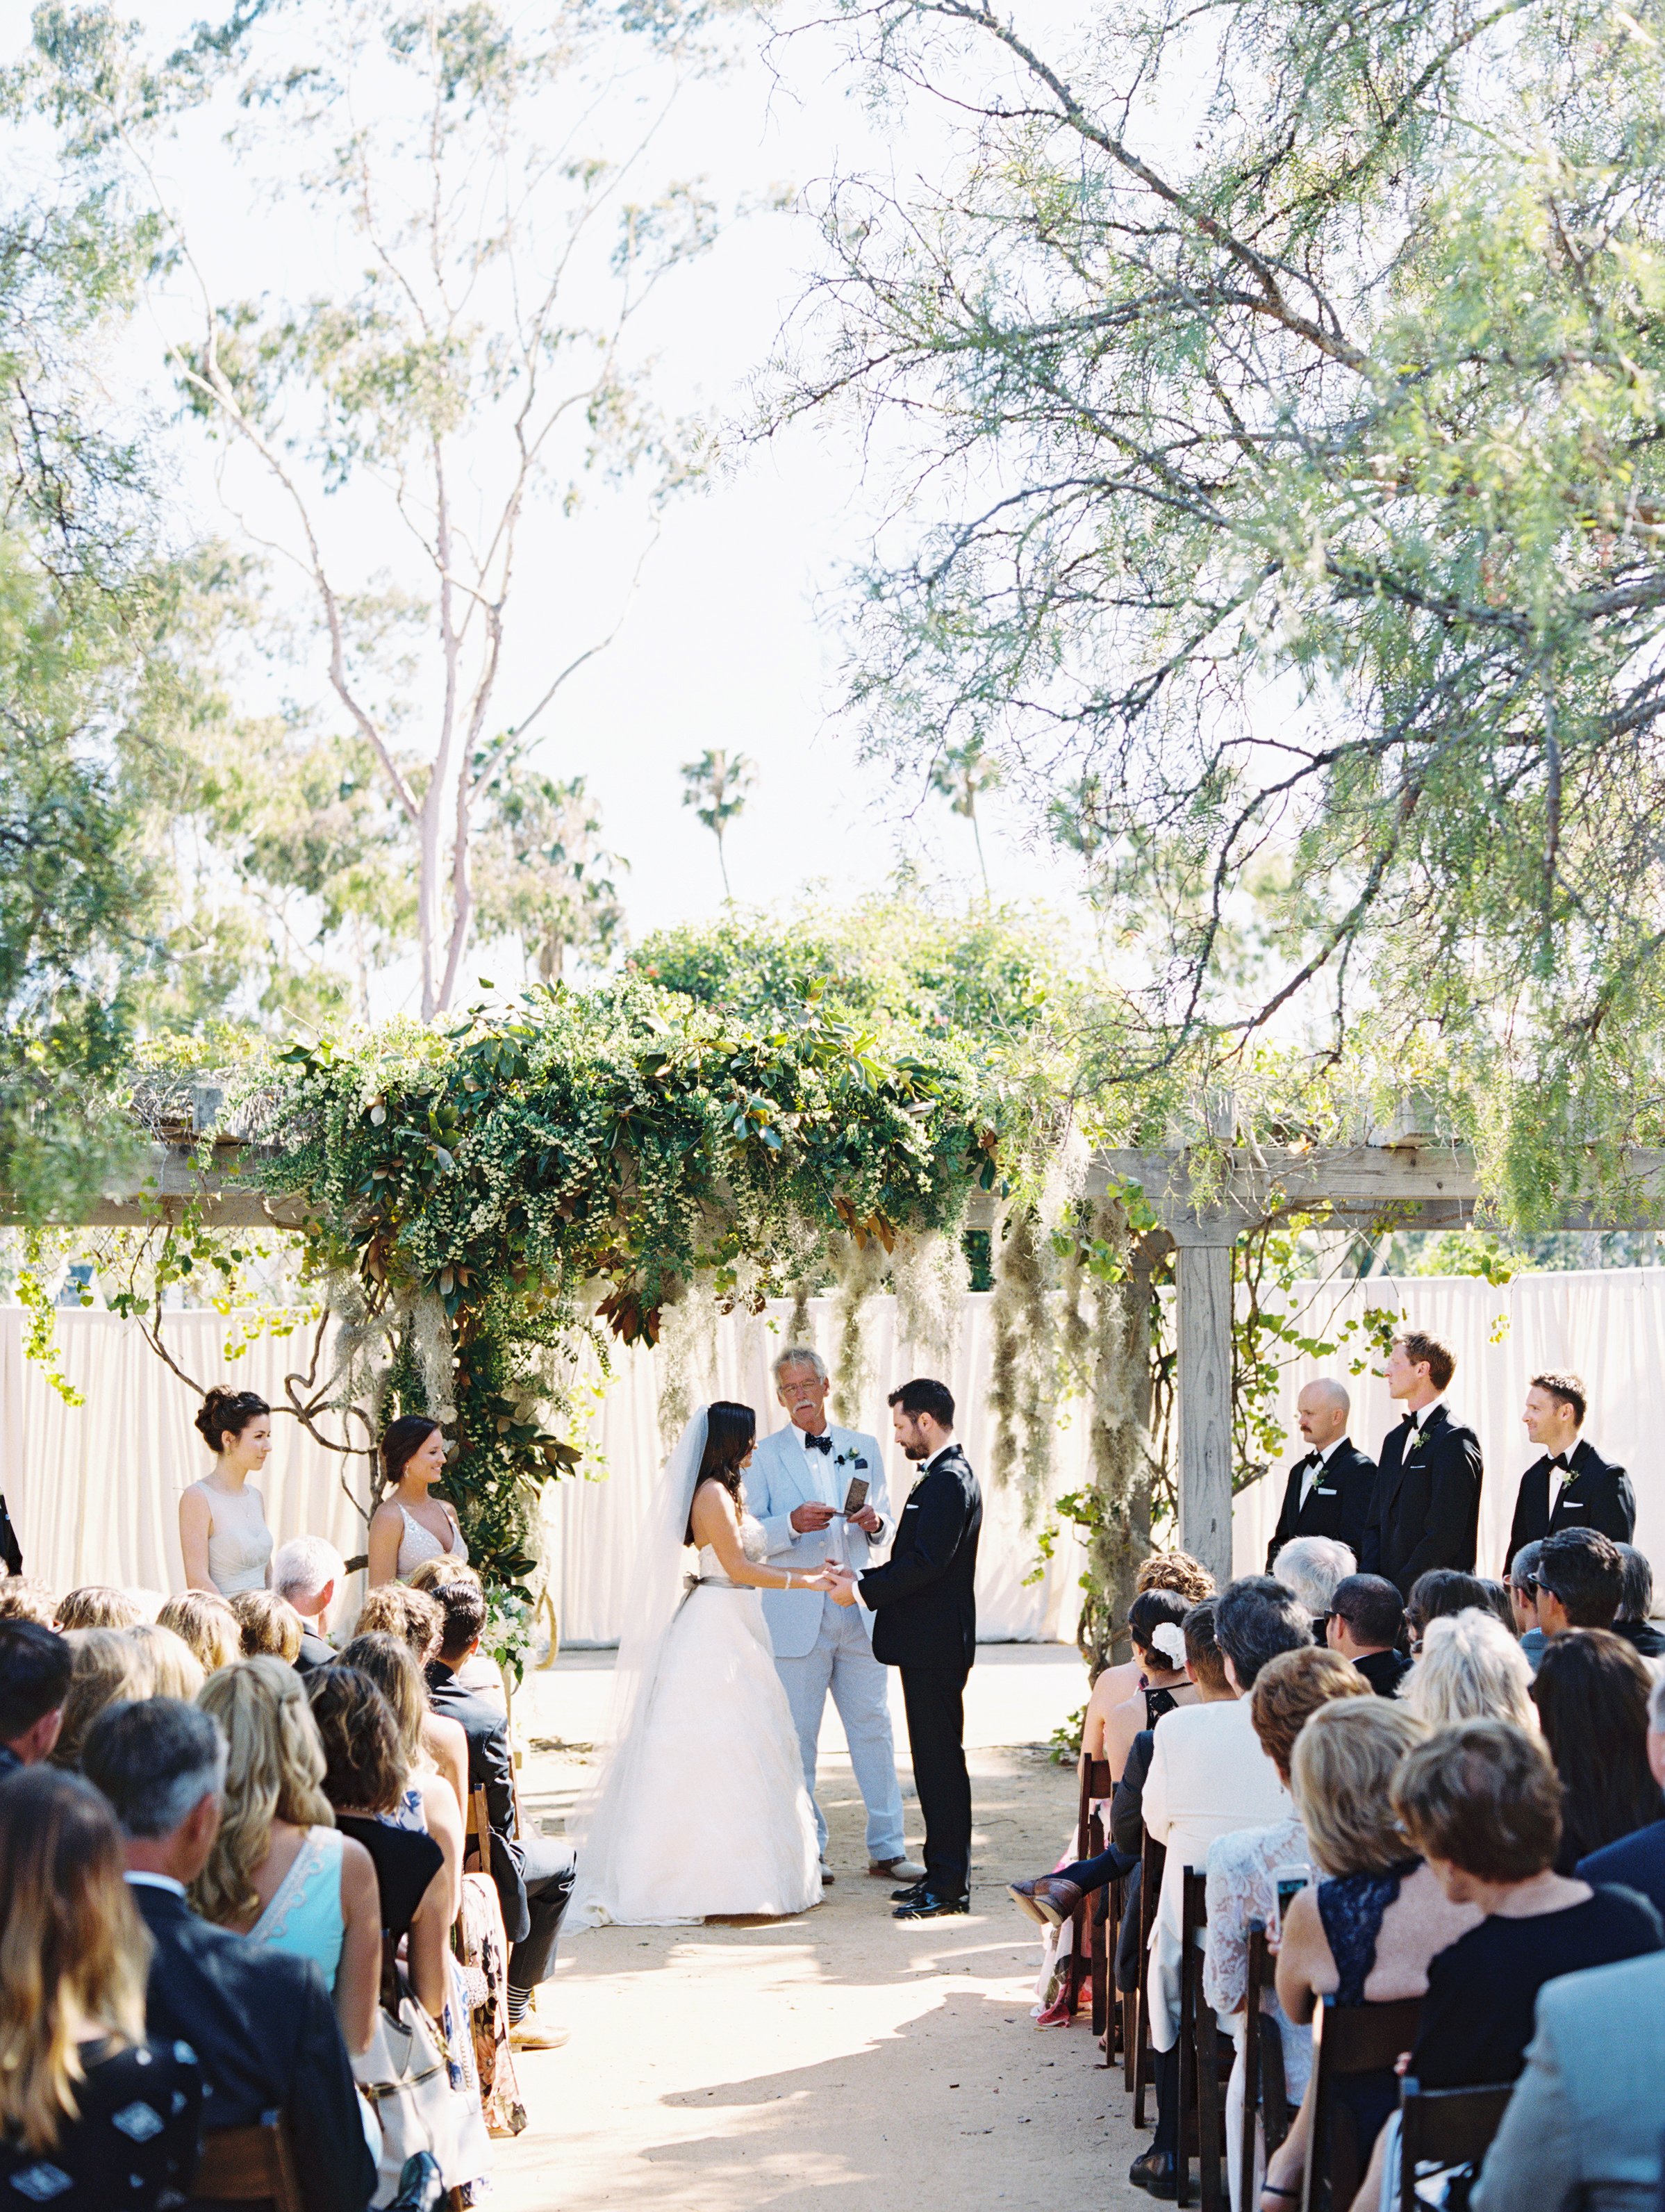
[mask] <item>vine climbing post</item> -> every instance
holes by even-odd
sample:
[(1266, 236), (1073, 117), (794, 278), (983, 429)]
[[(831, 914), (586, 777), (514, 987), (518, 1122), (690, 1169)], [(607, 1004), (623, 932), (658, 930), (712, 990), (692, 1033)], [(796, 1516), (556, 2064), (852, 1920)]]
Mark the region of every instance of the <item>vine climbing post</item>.
[(1232, 1243), (1218, 1225), (1179, 1216), (1169, 1223), (1176, 1244), (1178, 1371), (1176, 1391), (1180, 1545), (1205, 1565), (1222, 1587), (1231, 1577), (1232, 1564), (1231, 1409), (1232, 1373)]

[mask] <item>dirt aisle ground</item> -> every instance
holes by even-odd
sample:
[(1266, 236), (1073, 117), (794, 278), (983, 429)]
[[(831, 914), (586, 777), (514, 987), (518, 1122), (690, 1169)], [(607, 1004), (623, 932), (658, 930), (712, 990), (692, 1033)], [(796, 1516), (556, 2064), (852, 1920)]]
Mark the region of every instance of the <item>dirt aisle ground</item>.
[[(898, 1923), (890, 1919), (887, 1886), (866, 1876), (861, 1807), (834, 1723), (822, 1753), (836, 1880), (820, 1909), (787, 1923), (594, 1931), (568, 1942), (541, 2008), (574, 2031), (565, 2051), (520, 2060), (532, 2127), (498, 2149), (496, 2201), (509, 2212), (631, 2205), (647, 2212), (744, 2212), (813, 2203), (831, 2212), (956, 2211), (999, 2203), (1016, 2212), (1075, 2212), (1146, 2202), (1125, 2182), (1128, 2161), (1149, 2139), (1132, 2132), (1119, 2077), (1100, 2070), (1085, 2027), (1037, 2033), (1029, 2015), (1038, 1950), (1003, 1885), (1054, 1862), (1073, 1818), (1073, 1777), (1048, 1763), (1037, 1743), (1084, 1692), (1070, 1654), (1000, 1646), (982, 1655), (968, 1704), (975, 1821), (972, 1915), (937, 1923)], [(605, 1674), (580, 1660), (538, 1684), (538, 1725), (580, 1741), (580, 1727), (599, 1730)], [(586, 1765), (563, 1751), (531, 1758), (521, 1779), (528, 1811), (558, 1820)], [(910, 1839), (919, 1827), (908, 1790)]]

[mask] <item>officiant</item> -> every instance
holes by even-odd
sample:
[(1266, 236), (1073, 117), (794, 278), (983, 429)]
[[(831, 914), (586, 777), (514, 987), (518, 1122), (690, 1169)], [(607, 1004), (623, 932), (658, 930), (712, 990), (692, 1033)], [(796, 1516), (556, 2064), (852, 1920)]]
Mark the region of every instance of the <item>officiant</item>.
[[(763, 1613), (799, 1742), (805, 1785), (814, 1806), (823, 1883), (835, 1878), (826, 1862), (828, 1829), (816, 1793), (818, 1736), (829, 1690), (843, 1725), (854, 1775), (866, 1806), (868, 1874), (910, 1882), (924, 1878), (924, 1867), (908, 1859), (889, 1709), (887, 1672), (872, 1653), (872, 1614), (863, 1607), (841, 1607), (823, 1591), (763, 1589)], [(884, 1465), (876, 1437), (829, 1423), (825, 1412), (830, 1382), (823, 1361), (813, 1348), (790, 1346), (773, 1363), (776, 1395), (788, 1424), (759, 1443), (744, 1477), (747, 1507), (763, 1525), (770, 1559), (812, 1572), (831, 1557), (860, 1573), (890, 1534)], [(853, 1482), (860, 1486), (860, 1501), (847, 1516)]]

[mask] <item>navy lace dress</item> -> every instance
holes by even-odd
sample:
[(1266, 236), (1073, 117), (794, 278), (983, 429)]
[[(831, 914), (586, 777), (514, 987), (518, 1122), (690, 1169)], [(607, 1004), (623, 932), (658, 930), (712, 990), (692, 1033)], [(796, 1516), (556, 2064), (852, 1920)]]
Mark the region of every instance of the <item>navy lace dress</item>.
[(32, 2152), (15, 2142), (0, 2141), (0, 2209), (46, 2206), (57, 2212), (161, 2212), (185, 2203), (197, 2160), (204, 2079), (196, 2053), (186, 2044), (154, 2042), (131, 2046), (106, 2040), (81, 2045), (85, 2079), (76, 2087), (79, 2117), (62, 2127), (58, 2142), (47, 2152)]
[[(1398, 1897), (1402, 1882), (1421, 1863), (1413, 1857), (1382, 1873), (1347, 1875), (1318, 1884), (1316, 1905), (1339, 1976), (1334, 2003), (1350, 2007), (1365, 2003), (1364, 1985), (1375, 1963), (1376, 1948), (1383, 1915)], [(1334, 2083), (1334, 2099), (1351, 2111), (1357, 2133), (1361, 2170), (1369, 2158), (1376, 2136), (1399, 2103), (1400, 2079), (1391, 2066), (1371, 2073), (1337, 2078)]]

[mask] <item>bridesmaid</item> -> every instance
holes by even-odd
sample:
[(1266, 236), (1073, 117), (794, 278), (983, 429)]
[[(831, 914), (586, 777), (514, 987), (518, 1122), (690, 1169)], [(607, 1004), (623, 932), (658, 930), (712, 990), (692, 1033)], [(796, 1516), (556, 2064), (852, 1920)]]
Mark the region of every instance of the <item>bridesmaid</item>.
[(227, 1600), (243, 1591), (264, 1588), (273, 1544), (259, 1492), (249, 1486), (249, 1477), (262, 1469), (271, 1448), (270, 1407), (253, 1392), (234, 1393), (217, 1386), (208, 1390), (195, 1424), (216, 1456), (213, 1472), (185, 1491), (179, 1501), (179, 1527), (187, 1588), (216, 1591)]
[(372, 1588), (408, 1577), (425, 1560), (444, 1558), (465, 1565), (469, 1553), (451, 1504), (431, 1496), (431, 1486), (444, 1475), (447, 1448), (438, 1423), (425, 1416), (404, 1415), (392, 1423), (383, 1436), (380, 1449), (384, 1476), (391, 1489), (369, 1523), (368, 1583)]

